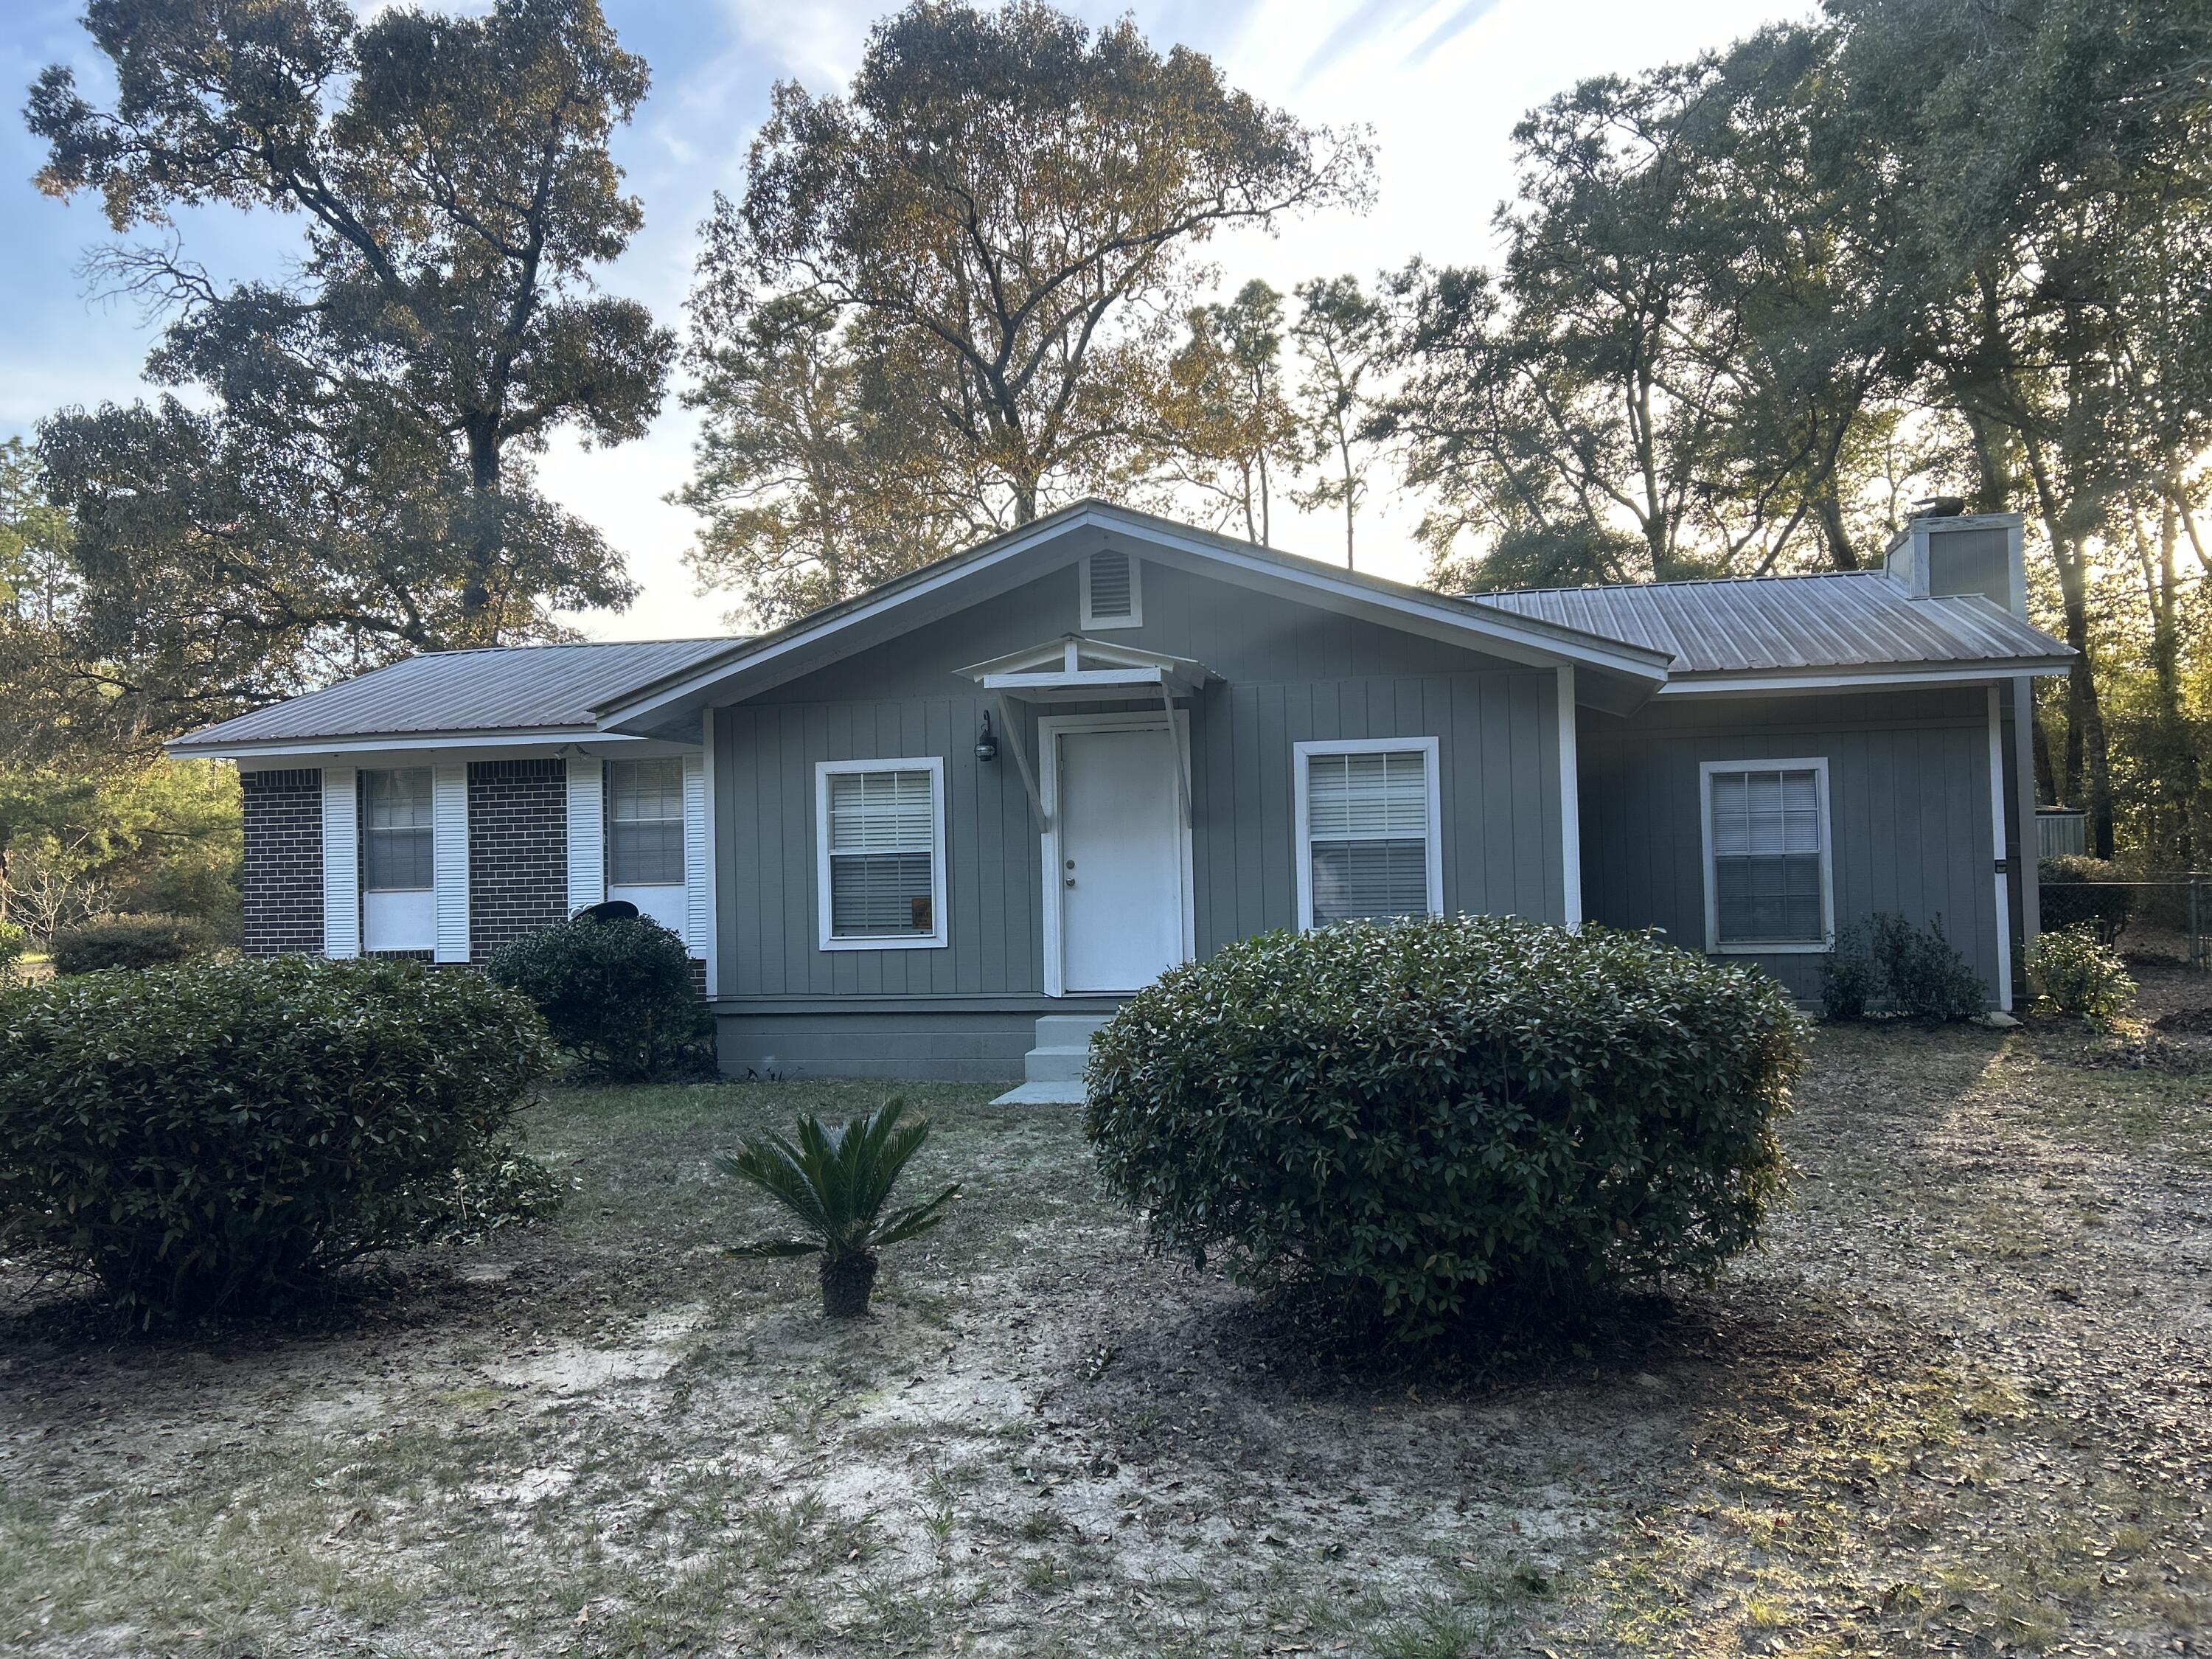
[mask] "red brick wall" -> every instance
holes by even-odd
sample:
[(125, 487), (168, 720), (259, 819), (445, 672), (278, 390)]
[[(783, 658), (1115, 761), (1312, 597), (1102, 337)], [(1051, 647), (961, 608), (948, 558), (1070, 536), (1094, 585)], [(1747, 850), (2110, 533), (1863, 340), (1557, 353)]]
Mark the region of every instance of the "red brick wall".
[(468, 816), (471, 960), (481, 963), (503, 945), (565, 919), (567, 909), (565, 763), (558, 759), (472, 762), (468, 768)]
[(323, 947), (323, 875), (320, 770), (309, 769), (244, 773), (240, 778), (243, 802), (243, 857), (241, 877), (244, 951), (253, 957), (292, 952), (318, 953)]

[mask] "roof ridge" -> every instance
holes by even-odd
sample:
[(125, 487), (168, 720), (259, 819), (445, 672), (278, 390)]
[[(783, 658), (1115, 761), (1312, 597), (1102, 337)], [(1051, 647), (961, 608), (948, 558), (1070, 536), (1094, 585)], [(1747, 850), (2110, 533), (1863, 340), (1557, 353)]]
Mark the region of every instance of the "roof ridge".
[(1834, 579), (1888, 578), (1887, 571), (1878, 568), (1863, 568), (1856, 570), (1769, 573), (1748, 575), (1675, 579), (1664, 581), (1639, 582), (1634, 581), (1543, 586), (1472, 592), (1455, 596), (1476, 602), (1522, 594), (1652, 591), (1663, 588), (1741, 586), (1753, 583), (1785, 582)]
[(754, 637), (744, 634), (687, 635), (635, 640), (597, 640), (549, 641), (513, 644), (456, 647), (419, 651), (398, 662), (419, 660), (425, 658), (569, 648), (604, 648), (696, 643), (730, 643)]

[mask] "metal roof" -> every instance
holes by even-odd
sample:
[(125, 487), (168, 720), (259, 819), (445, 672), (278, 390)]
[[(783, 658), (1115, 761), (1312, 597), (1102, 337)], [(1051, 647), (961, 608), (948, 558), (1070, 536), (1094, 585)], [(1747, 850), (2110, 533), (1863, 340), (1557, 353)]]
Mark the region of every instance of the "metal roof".
[(592, 706), (634, 686), (705, 659), (731, 645), (730, 637), (674, 641), (599, 642), (488, 648), (425, 653), (193, 732), (169, 746), (185, 751), (323, 738), (597, 729)]
[(1471, 596), (1485, 605), (1667, 652), (1674, 658), (1670, 677), (1928, 665), (2042, 662), (2070, 655), (2065, 646), (1979, 594), (1915, 599), (1901, 584), (1879, 571), (1622, 586), (1525, 590)]

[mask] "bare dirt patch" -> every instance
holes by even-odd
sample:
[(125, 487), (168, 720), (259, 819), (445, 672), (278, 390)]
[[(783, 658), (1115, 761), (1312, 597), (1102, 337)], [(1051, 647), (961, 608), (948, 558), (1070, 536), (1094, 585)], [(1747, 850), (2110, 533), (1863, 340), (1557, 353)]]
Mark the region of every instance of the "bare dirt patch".
[[(1604, 1321), (1411, 1364), (1356, 1352), (1323, 1322), (1146, 1257), (1129, 1223), (1098, 1205), (1070, 1115), (985, 1107), (975, 1090), (910, 1090), (941, 1129), (908, 1179), (967, 1183), (958, 1218), (885, 1261), (876, 1319), (835, 1328), (815, 1318), (807, 1266), (732, 1262), (715, 1249), (771, 1219), (711, 1176), (708, 1158), (750, 1128), (874, 1101), (857, 1085), (755, 1085), (557, 1095), (540, 1110), (537, 1146), (581, 1183), (570, 1210), (545, 1230), (379, 1264), (336, 1304), (289, 1322), (167, 1339), (122, 1339), (36, 1293), (0, 1329), (0, 1650), (54, 1654), (1214, 1654), (2204, 1653), (2212, 1595), (2212, 1105), (2197, 1073), (2081, 1065), (2087, 1034), (2040, 1024), (2016, 1032), (1824, 1030), (1788, 1136), (1797, 1184), (1769, 1243), (1722, 1284)], [(2212, 1001), (2179, 974), (2147, 987), (2154, 1014)]]

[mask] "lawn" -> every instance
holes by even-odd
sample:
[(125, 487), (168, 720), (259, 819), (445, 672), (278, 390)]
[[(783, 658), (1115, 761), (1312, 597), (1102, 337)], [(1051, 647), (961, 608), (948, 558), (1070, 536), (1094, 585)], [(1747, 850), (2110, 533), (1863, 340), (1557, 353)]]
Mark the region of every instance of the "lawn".
[[(52, 1291), (1, 1281), (0, 1651), (62, 1655), (1266, 1654), (2212, 1653), (2212, 1037), (1823, 1030), (1786, 1135), (1796, 1176), (1768, 1245), (1726, 1279), (1605, 1329), (1409, 1370), (1341, 1352), (1292, 1314), (1146, 1255), (1129, 1222), (1097, 1203), (1073, 1113), (988, 1107), (982, 1089), (908, 1090), (939, 1127), (908, 1181), (967, 1185), (944, 1230), (887, 1255), (872, 1321), (833, 1330), (817, 1318), (809, 1265), (732, 1261), (717, 1249), (770, 1224), (764, 1203), (717, 1178), (709, 1159), (747, 1130), (872, 1103), (879, 1090), (818, 1081), (554, 1093), (535, 1114), (534, 1147), (578, 1183), (568, 1210), (547, 1227), (384, 1262), (311, 1319), (181, 1340), (103, 1335)], [(2212, 1000), (2212, 988), (2175, 974), (2150, 986), (2163, 1002)]]

